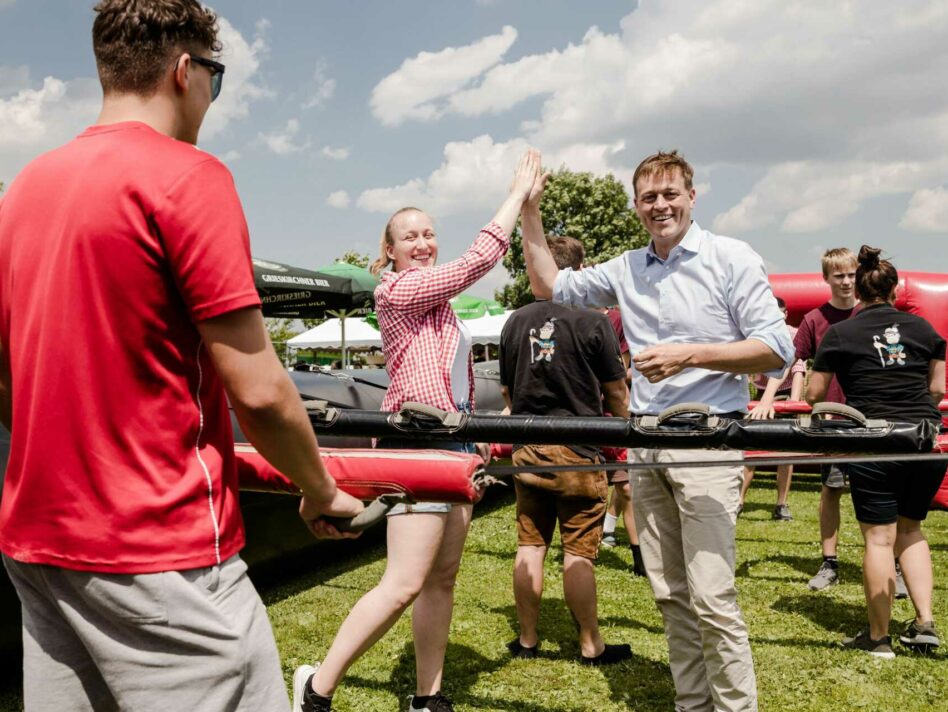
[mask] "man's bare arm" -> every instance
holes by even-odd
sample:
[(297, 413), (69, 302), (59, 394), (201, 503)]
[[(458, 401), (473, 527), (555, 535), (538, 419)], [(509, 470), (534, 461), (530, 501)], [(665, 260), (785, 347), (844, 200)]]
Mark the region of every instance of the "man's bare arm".
[(624, 378), (602, 383), (601, 388), (603, 395), (603, 401), (604, 409), (616, 417), (626, 417), (628, 413), (629, 391)]
[(540, 202), (550, 173), (546, 173), (538, 176), (530, 193), (523, 205), (521, 216), (524, 258), (532, 292), (536, 298), (548, 300), (552, 298), (554, 282), (559, 271), (547, 243), (540, 212)]
[(632, 357), (637, 370), (651, 382), (657, 382), (676, 374), (687, 368), (699, 368), (740, 374), (768, 372), (780, 368), (784, 365), (783, 358), (762, 341), (755, 339), (747, 339), (740, 341), (723, 344), (659, 344), (647, 348)]
[(810, 374), (806, 390), (805, 399), (811, 405), (815, 403), (823, 401), (827, 393), (833, 377), (833, 373), (813, 370)]
[(325, 522), (315, 522), (321, 515), (352, 516), (362, 510), (362, 503), (336, 488), (335, 482), (326, 470), (320, 457), (316, 438), (297, 391), (273, 350), (259, 309), (251, 308), (232, 312), (200, 322), (198, 328), (229, 397), (237, 419), (251, 443), (266, 460), (300, 487), (304, 495), (302, 514), (316, 535), (331, 535), (334, 531), (321, 527)]

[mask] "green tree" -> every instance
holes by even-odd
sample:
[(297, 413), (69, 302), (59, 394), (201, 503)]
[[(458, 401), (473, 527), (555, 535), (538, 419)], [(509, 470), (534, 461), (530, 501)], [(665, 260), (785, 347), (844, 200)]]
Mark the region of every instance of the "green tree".
[[(611, 174), (599, 176), (584, 172), (580, 173), (561, 168), (549, 180), (540, 205), (544, 228), (548, 235), (575, 237), (583, 243), (586, 253), (586, 264), (591, 265), (611, 259), (628, 250), (646, 245), (649, 238), (630, 204), (629, 196), (622, 183)], [(512, 278), (507, 285), (495, 292), (495, 298), (509, 309), (514, 309), (533, 301), (523, 255), (521, 229), (518, 224), (511, 237), (511, 247), (502, 262)]]
[(368, 268), (370, 260), (370, 256), (353, 250), (348, 250), (336, 261), (344, 262), (362, 268)]
[(282, 362), (286, 363), (287, 359), (288, 351), (286, 343), (289, 339), (301, 332), (294, 328), (295, 319), (283, 318), (267, 318), (264, 320), (270, 338), (278, 355)]

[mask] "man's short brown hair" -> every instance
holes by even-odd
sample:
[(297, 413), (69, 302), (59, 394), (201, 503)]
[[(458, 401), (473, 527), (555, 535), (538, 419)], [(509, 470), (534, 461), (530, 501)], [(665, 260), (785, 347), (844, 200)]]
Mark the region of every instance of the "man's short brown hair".
[(633, 176), (633, 187), (635, 195), (638, 196), (638, 182), (640, 178), (648, 178), (658, 175), (665, 175), (666, 173), (679, 171), (683, 177), (686, 190), (692, 190), (694, 172), (692, 167), (676, 149), (669, 152), (660, 151), (643, 160), (636, 169)]
[(844, 269), (849, 268), (853, 271), (855, 271), (857, 264), (856, 256), (850, 248), (843, 247), (839, 248), (833, 248), (826, 251), (821, 259), (822, 272), (824, 279), (829, 277), (830, 273), (836, 269)]
[(548, 236), (547, 241), (556, 264), (559, 269), (571, 268), (578, 271), (581, 267), (585, 256), (585, 250), (581, 242), (576, 238), (565, 236)]
[(181, 51), (220, 52), (221, 45), (217, 38), (217, 19), (215, 14), (201, 5), (197, 0), (102, 0), (93, 8), (97, 14), (93, 27), (93, 45), (100, 81), (105, 93), (129, 93), (147, 97), (155, 93), (164, 74)]

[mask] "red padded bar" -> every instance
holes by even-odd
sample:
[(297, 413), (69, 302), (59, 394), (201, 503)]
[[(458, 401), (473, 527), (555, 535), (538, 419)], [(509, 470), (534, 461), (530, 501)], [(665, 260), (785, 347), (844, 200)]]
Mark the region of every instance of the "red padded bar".
[[(370, 500), (385, 494), (402, 494), (414, 501), (428, 501), (462, 503), (474, 502), (477, 494), (473, 484), (473, 475), (484, 463), (478, 455), (436, 450), (334, 449), (320, 448), (323, 461), (340, 488), (359, 499)], [(249, 444), (236, 444), (235, 448), (241, 490), (299, 494), (299, 490), (291, 481), (273, 467)]]

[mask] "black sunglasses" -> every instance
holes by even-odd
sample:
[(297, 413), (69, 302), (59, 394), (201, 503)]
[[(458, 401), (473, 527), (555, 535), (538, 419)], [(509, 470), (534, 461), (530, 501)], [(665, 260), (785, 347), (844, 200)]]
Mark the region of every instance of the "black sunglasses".
[(223, 77), (225, 70), (225, 65), (216, 61), (192, 55), (191, 56), (191, 61), (197, 64), (207, 67), (211, 73), (211, 102), (217, 99), (221, 90)]

